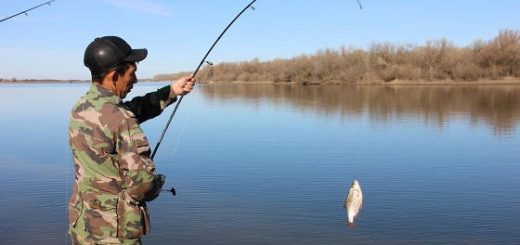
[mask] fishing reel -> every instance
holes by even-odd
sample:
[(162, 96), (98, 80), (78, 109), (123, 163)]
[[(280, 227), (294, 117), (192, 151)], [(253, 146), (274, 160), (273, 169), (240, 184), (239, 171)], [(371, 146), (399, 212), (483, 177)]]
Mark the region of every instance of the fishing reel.
[(170, 189), (162, 189), (163, 184), (164, 185), (166, 178), (166, 176), (162, 174), (158, 174), (156, 177), (155, 181), (157, 181), (157, 183), (161, 188), (161, 192), (171, 192), (172, 194), (172, 196), (174, 196), (176, 195), (176, 191), (175, 188), (171, 187)]
[(175, 188), (171, 187), (170, 189), (162, 189), (161, 192), (171, 192), (172, 194), (172, 196), (176, 196), (176, 192)]

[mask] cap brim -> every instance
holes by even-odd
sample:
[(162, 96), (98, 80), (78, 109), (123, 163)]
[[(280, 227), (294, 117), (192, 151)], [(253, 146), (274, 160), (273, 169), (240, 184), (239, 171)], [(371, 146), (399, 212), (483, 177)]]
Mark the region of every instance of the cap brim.
[(122, 61), (129, 62), (138, 62), (144, 60), (147, 56), (147, 49), (132, 49), (132, 53)]

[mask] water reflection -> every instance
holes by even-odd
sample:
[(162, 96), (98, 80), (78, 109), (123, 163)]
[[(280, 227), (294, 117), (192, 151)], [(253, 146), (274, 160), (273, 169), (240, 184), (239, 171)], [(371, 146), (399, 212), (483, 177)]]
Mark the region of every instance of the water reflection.
[(473, 123), (483, 123), (489, 125), (496, 134), (508, 134), (513, 132), (519, 124), (520, 118), (520, 85), (503, 85), (499, 86), (483, 85), (477, 86), (473, 85), (406, 85), (390, 86), (360, 85), (326, 86), (299, 86), (272, 84), (259, 84), (255, 85), (245, 84), (213, 84), (200, 87), (201, 91), (210, 100), (217, 98), (224, 99), (240, 99), (254, 103), (258, 103), (262, 100), (267, 100), (273, 103), (288, 103), (300, 110), (312, 110), (320, 114), (331, 115), (339, 114), (344, 117), (362, 116), (366, 113), (370, 120), (383, 121), (406, 117), (418, 117), (428, 123), (434, 123), (441, 127), (448, 121), (456, 117), (469, 120)]

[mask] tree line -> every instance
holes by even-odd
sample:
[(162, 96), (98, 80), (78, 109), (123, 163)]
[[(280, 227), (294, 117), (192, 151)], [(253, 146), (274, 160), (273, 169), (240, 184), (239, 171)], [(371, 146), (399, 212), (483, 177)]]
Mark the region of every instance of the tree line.
[[(310, 55), (302, 55), (288, 59), (277, 59), (270, 61), (261, 61), (256, 58), (252, 60), (234, 63), (226, 62), (204, 67), (199, 73), (199, 78), (204, 81), (282, 82), (305, 83), (349, 83), (407, 81), (461, 81), (492, 80), (507, 77), (520, 77), (520, 31), (506, 29), (499, 32), (497, 36), (490, 40), (475, 40), (471, 45), (464, 47), (457, 47), (451, 42), (445, 38), (428, 41), (423, 45), (384, 43), (373, 43), (367, 50), (351, 47), (342, 47), (338, 49), (330, 49), (320, 50)], [(160, 80), (175, 78), (190, 72), (172, 74), (158, 75), (153, 79)]]

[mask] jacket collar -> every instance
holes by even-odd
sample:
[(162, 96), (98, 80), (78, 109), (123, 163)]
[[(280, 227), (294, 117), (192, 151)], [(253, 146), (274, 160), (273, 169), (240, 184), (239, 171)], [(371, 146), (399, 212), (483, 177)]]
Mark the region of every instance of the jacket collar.
[(95, 98), (99, 98), (111, 103), (118, 104), (121, 102), (121, 98), (111, 91), (107, 89), (96, 83), (92, 83), (89, 92), (92, 93), (93, 97)]

